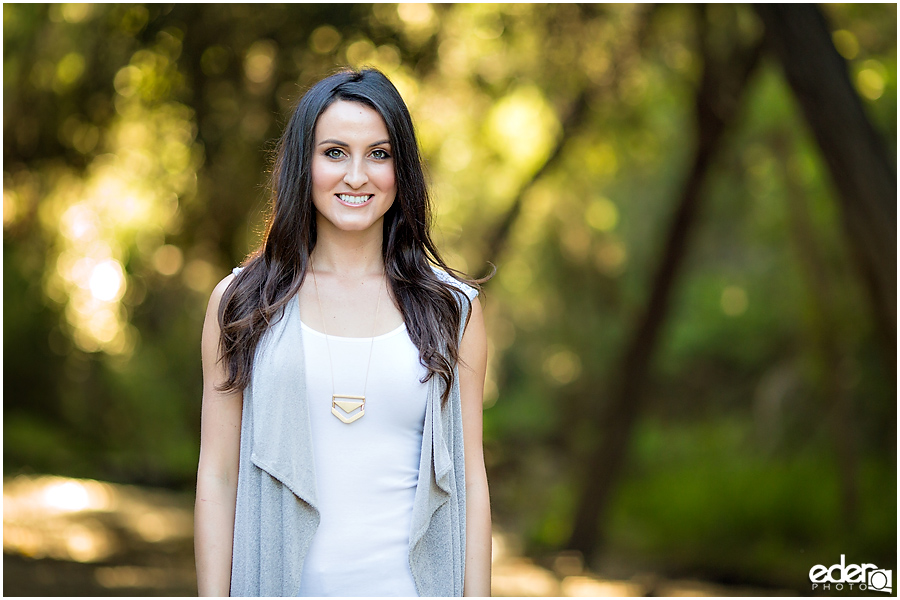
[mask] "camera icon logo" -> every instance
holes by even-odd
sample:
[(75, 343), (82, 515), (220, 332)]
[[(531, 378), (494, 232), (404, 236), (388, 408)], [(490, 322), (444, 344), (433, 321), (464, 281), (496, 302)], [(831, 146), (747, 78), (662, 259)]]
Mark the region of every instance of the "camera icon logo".
[(872, 570), (867, 573), (867, 589), (873, 591), (878, 591), (890, 594), (893, 594), (892, 585), (892, 571), (890, 570), (878, 569), (880, 570)]
[(893, 594), (892, 570), (882, 569), (872, 563), (852, 564), (846, 564), (845, 554), (840, 556), (840, 562), (827, 567), (821, 563), (810, 568), (809, 577), (812, 584), (811, 590), (816, 592), (836, 590), (841, 592), (846, 587), (852, 591), (876, 591), (889, 594)]

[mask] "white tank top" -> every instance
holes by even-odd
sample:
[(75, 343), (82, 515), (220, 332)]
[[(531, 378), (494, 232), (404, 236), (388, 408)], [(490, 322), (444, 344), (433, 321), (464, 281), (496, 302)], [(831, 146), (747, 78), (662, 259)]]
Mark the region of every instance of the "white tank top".
[[(375, 338), (351, 338), (328, 335), (328, 346), (324, 335), (302, 323), (308, 399), (320, 521), (303, 566), (299, 596), (418, 596), (409, 565), (409, 538), (412, 512), (418, 476), (428, 385), (419, 382), (428, 371), (420, 364), (418, 350), (410, 340), (405, 325)], [(362, 395), (366, 396), (364, 416), (347, 425), (332, 414), (332, 365), (334, 367), (335, 394)], [(372, 344), (371, 363), (366, 386), (366, 366)]]

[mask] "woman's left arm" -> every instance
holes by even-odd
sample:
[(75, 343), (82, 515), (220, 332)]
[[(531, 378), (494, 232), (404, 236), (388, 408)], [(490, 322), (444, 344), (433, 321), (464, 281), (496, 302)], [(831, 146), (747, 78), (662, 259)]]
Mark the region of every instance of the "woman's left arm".
[(466, 534), (464, 596), (486, 597), (491, 595), (491, 512), (488, 485), (484, 460), (482, 433), (482, 416), (483, 394), (487, 357), (487, 342), (481, 304), (477, 297), (472, 302), (471, 315), (463, 336), (460, 348), (459, 377), (464, 440), (466, 499)]

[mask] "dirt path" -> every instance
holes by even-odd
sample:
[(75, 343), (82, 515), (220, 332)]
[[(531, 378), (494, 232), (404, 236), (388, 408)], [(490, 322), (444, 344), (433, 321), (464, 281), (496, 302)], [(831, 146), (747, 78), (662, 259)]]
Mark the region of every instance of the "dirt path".
[[(168, 491), (56, 477), (19, 477), (4, 479), (3, 547), (3, 595), (8, 596), (193, 596), (197, 595), (193, 557), (192, 496)], [(520, 555), (510, 537), (498, 531), (494, 537), (492, 592), (496, 596), (740, 596), (795, 595), (791, 592), (720, 586), (700, 581), (663, 579), (647, 573), (626, 579), (604, 579), (584, 570), (577, 556), (562, 554), (552, 561), (552, 568), (545, 568)]]

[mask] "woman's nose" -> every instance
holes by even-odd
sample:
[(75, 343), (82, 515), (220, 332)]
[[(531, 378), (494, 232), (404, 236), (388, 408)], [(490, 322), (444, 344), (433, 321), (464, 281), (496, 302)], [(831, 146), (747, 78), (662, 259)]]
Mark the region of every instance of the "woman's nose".
[(349, 161), (348, 167), (344, 177), (344, 182), (352, 188), (357, 189), (366, 183), (368, 179), (364, 162), (364, 159), (358, 159), (354, 158)]

